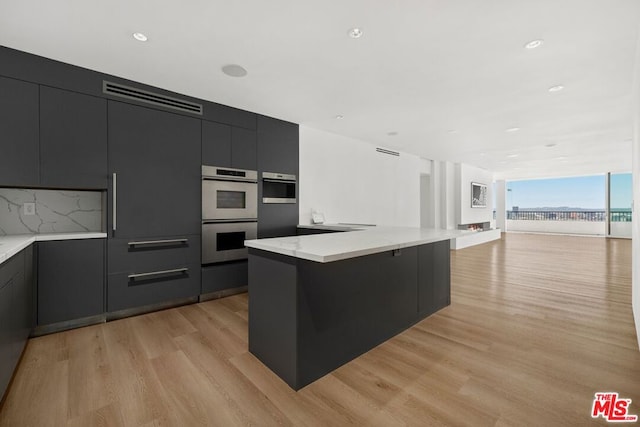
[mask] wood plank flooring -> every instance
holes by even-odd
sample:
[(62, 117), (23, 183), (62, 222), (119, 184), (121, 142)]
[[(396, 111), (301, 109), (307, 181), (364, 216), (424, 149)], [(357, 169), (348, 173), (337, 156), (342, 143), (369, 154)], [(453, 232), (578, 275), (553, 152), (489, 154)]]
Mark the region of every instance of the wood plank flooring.
[(627, 240), (508, 233), (501, 240), (452, 253), (452, 305), (298, 392), (294, 392), (247, 351), (248, 295), (244, 294), (32, 339), (29, 343), (0, 415), (0, 426), (288, 426), (391, 426), (402, 425), (541, 426), (606, 425), (604, 419), (591, 420), (590, 411), (595, 391), (615, 391), (633, 400), (630, 413), (640, 415), (640, 359), (631, 310), (631, 242)]

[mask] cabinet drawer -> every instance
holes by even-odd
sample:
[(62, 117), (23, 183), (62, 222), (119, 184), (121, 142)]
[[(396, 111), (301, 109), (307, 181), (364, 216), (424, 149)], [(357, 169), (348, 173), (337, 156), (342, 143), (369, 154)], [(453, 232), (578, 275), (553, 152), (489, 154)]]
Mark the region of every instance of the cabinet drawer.
[(181, 267), (144, 270), (128, 273), (112, 274), (108, 276), (107, 311), (112, 312), (131, 308), (147, 306), (179, 299), (198, 296), (200, 289), (201, 265), (199, 263), (183, 265)]
[(164, 270), (182, 267), (188, 264), (200, 264), (200, 236), (189, 235), (185, 236), (158, 237), (134, 239), (110, 239), (108, 245), (108, 274), (124, 273), (129, 274), (147, 271)]
[(204, 294), (248, 285), (248, 260), (215, 265), (202, 268), (202, 294)]

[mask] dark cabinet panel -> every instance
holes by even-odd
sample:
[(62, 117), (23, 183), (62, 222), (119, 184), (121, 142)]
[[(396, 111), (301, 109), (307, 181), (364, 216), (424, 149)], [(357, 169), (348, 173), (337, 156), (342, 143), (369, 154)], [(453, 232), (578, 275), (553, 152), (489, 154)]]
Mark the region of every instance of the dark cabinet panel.
[(241, 128), (233, 127), (231, 133), (232, 137), (231, 152), (231, 166), (235, 168), (253, 170), (257, 170), (257, 134), (255, 131)]
[(280, 120), (263, 116), (258, 116), (257, 149), (258, 171), (285, 173), (298, 175), (299, 153), (299, 129), (298, 125)]
[(257, 170), (257, 135), (256, 131), (208, 121), (202, 121), (202, 164), (216, 166), (220, 166), (252, 170)]
[(248, 285), (248, 260), (241, 260), (243, 261), (232, 262), (207, 266), (202, 268), (202, 284), (201, 293), (205, 294), (233, 288), (243, 287)]
[(43, 86), (40, 90), (40, 182), (42, 186), (69, 188), (107, 188), (107, 101), (100, 98)]
[[(199, 234), (201, 222), (200, 191), (201, 169), (201, 120), (112, 101), (108, 102), (108, 112), (109, 170), (116, 175), (116, 191), (111, 192), (116, 204), (116, 229), (113, 237), (132, 237)], [(109, 223), (113, 230), (113, 217)]]
[(109, 239), (108, 246), (109, 274), (122, 273), (133, 273), (145, 271), (173, 269), (200, 262), (200, 252), (201, 244), (199, 235), (190, 235), (178, 238), (164, 236), (142, 241), (135, 239)]
[(449, 240), (418, 246), (418, 252), (419, 259), (418, 270), (418, 312), (423, 315), (427, 315), (433, 313), (450, 304), (450, 244)]
[(183, 266), (182, 268), (138, 271), (134, 273), (121, 273), (109, 275), (108, 280), (109, 285), (107, 303), (107, 311), (111, 313), (122, 310), (160, 304), (185, 298), (196, 297), (200, 290), (200, 263)]
[(202, 164), (206, 165), (215, 166), (232, 167), (231, 158), (232, 158), (231, 139), (231, 126), (203, 120), (202, 123)]
[(0, 77), (0, 133), (2, 140), (2, 151), (0, 157), (0, 186), (37, 186), (39, 182), (38, 170), (39, 162), (38, 99), (39, 89), (37, 85), (17, 80)]
[(38, 243), (38, 325), (45, 325), (102, 314), (104, 310), (104, 282), (105, 276), (104, 259), (105, 243), (104, 239), (87, 239)]
[(2, 400), (25, 345), (30, 331), (28, 327), (26, 318), (33, 300), (28, 299), (28, 284), (25, 280), (25, 254), (30, 252), (25, 249), (0, 265), (0, 401)]
[(289, 236), (293, 236), (297, 234), (297, 226), (299, 217), (298, 208), (298, 204), (265, 204), (260, 201), (258, 212), (258, 238), (265, 238)]

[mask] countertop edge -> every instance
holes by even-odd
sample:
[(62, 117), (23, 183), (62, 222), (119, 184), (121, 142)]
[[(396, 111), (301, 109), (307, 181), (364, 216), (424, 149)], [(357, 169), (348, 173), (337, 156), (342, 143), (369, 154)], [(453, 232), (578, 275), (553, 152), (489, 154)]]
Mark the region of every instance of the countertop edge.
[[(245, 241), (245, 246), (250, 248), (306, 260), (323, 263), (338, 261), (363, 256), (370, 255), (387, 251), (411, 247), (448, 240), (457, 237), (444, 232), (444, 235), (432, 236), (422, 239), (414, 239), (403, 242), (383, 244), (378, 246), (365, 248), (327, 255), (321, 255), (269, 245), (270, 244), (260, 242), (260, 239), (251, 241)], [(312, 237), (310, 236), (299, 236), (302, 237)]]
[[(73, 240), (86, 239), (107, 238), (107, 233), (89, 232), (82, 232), (78, 233), (58, 233), (31, 235), (16, 235), (0, 236), (0, 260), (0, 265), (19, 253), (33, 243), (40, 241), (50, 241)], [(9, 244), (5, 240), (10, 240)]]

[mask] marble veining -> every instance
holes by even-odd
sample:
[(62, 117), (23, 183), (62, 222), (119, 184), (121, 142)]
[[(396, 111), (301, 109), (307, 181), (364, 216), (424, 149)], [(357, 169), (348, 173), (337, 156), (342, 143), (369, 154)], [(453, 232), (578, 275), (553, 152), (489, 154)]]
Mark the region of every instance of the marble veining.
[[(0, 236), (20, 234), (32, 234), (82, 232), (101, 232), (103, 223), (102, 194), (98, 191), (80, 191), (0, 188)], [(24, 215), (24, 203), (35, 203), (35, 215)]]

